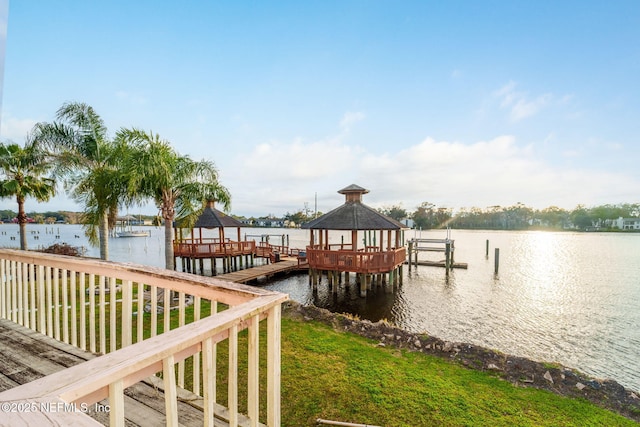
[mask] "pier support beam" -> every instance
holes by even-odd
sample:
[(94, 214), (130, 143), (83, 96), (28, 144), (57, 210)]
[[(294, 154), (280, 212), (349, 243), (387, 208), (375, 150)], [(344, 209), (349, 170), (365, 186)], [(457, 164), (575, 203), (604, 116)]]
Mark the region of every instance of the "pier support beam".
[(367, 275), (363, 274), (359, 274), (359, 278), (360, 278), (359, 282), (360, 288), (360, 297), (366, 297), (367, 293)]

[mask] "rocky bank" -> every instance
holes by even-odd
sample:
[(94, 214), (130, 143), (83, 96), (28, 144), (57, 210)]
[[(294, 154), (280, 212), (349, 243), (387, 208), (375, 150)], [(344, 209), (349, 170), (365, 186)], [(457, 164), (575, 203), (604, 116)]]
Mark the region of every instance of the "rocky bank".
[(391, 347), (428, 354), (449, 359), (471, 369), (493, 372), (501, 378), (519, 387), (531, 387), (547, 390), (568, 397), (583, 398), (640, 423), (640, 393), (626, 389), (615, 381), (592, 378), (575, 370), (555, 364), (537, 362), (525, 358), (504, 354), (497, 351), (471, 344), (445, 341), (428, 335), (411, 333), (382, 321), (374, 323), (370, 321), (357, 319), (349, 315), (336, 314), (314, 306), (305, 306), (293, 301), (289, 301), (283, 305), (283, 315), (292, 318), (304, 321), (314, 320), (330, 325), (337, 330), (353, 333), (377, 341), (379, 347)]

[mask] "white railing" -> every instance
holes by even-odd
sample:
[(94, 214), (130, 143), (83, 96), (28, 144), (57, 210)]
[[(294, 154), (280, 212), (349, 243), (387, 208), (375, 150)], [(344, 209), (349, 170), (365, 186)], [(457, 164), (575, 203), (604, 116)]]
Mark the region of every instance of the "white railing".
[[(35, 401), (90, 405), (105, 398), (109, 399), (111, 425), (124, 425), (124, 388), (161, 372), (168, 425), (178, 425), (177, 396), (182, 388), (202, 399), (204, 425), (213, 425), (213, 418), (224, 411), (232, 427), (245, 420), (247, 425), (258, 426), (262, 419), (269, 426), (280, 425), (280, 304), (288, 298), (284, 294), (184, 273), (125, 263), (117, 263), (6, 249), (0, 249), (0, 316), (74, 346), (104, 355), (68, 369), (1, 393), (0, 402)], [(221, 412), (216, 397), (216, 378), (225, 376), (217, 370), (217, 344), (223, 341), (228, 345), (227, 397), (226, 408)], [(266, 408), (260, 408), (260, 338), (260, 322), (266, 319)], [(246, 381), (238, 378), (239, 332), (248, 328), (246, 343)], [(246, 403), (246, 417), (238, 412), (240, 392)], [(61, 419), (70, 415), (60, 413)], [(239, 391), (239, 383), (246, 384)]]

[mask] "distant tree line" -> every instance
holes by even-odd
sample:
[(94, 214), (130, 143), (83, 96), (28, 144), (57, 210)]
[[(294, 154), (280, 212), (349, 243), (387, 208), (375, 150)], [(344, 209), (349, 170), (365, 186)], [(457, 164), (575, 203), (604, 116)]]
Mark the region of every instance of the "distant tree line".
[[(454, 210), (447, 207), (437, 207), (432, 203), (424, 202), (411, 212), (398, 205), (377, 209), (383, 214), (402, 222), (411, 221), (411, 226), (422, 229), (437, 229), (441, 228), (515, 230), (538, 229), (573, 229), (586, 230), (594, 227), (603, 230), (613, 230), (617, 228), (611, 223), (619, 218), (640, 218), (640, 204), (607, 204), (588, 208), (583, 205), (579, 205), (571, 211), (554, 206), (536, 210), (519, 203), (510, 207), (492, 206), (483, 209), (477, 207)], [(26, 215), (37, 223), (48, 223), (63, 222), (71, 224), (82, 223), (83, 218), (82, 213), (65, 211), (30, 212)], [(292, 213), (288, 212), (281, 217), (271, 214), (260, 217), (249, 217), (233, 215), (233, 217), (249, 225), (258, 223), (260, 219), (282, 219), (298, 226), (315, 218), (316, 214), (302, 210)], [(0, 220), (10, 223), (17, 214), (14, 210), (0, 210)], [(160, 225), (157, 216), (142, 215), (141, 219), (150, 221), (155, 225)], [(323, 215), (320, 211), (317, 215)]]
[(458, 209), (455, 213), (452, 208), (440, 207), (428, 202), (423, 202), (412, 212), (403, 209), (400, 205), (396, 205), (379, 209), (380, 212), (399, 221), (412, 220), (414, 228), (427, 229), (449, 228), (466, 229), (488, 229), (511, 230), (540, 229), (572, 229), (587, 230), (592, 228), (603, 229), (617, 229), (613, 221), (619, 218), (640, 218), (640, 203), (610, 204), (602, 205), (589, 208), (583, 205), (579, 205), (572, 210), (567, 210), (554, 206), (536, 210), (521, 203), (509, 207), (491, 206), (483, 209), (476, 207)]

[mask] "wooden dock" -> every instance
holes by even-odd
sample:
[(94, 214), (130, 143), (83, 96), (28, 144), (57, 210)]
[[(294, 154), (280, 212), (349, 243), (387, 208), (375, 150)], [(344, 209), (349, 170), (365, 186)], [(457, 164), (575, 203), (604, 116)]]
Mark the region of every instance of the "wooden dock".
[(297, 258), (287, 257), (283, 257), (281, 261), (252, 267), (237, 271), (216, 276), (216, 278), (231, 282), (244, 283), (263, 277), (270, 277), (279, 274), (288, 273), (294, 271), (303, 271), (308, 269), (308, 263), (299, 262)]
[[(459, 263), (454, 261), (455, 244), (454, 240), (450, 239), (448, 233), (446, 239), (427, 239), (417, 238), (411, 239), (408, 243), (408, 256), (406, 262), (411, 270), (412, 265), (416, 266), (418, 265), (442, 267), (448, 272), (454, 268), (458, 268), (467, 269), (467, 263)], [(439, 252), (444, 253), (446, 259), (437, 261), (433, 260), (418, 260), (418, 254), (421, 252)]]

